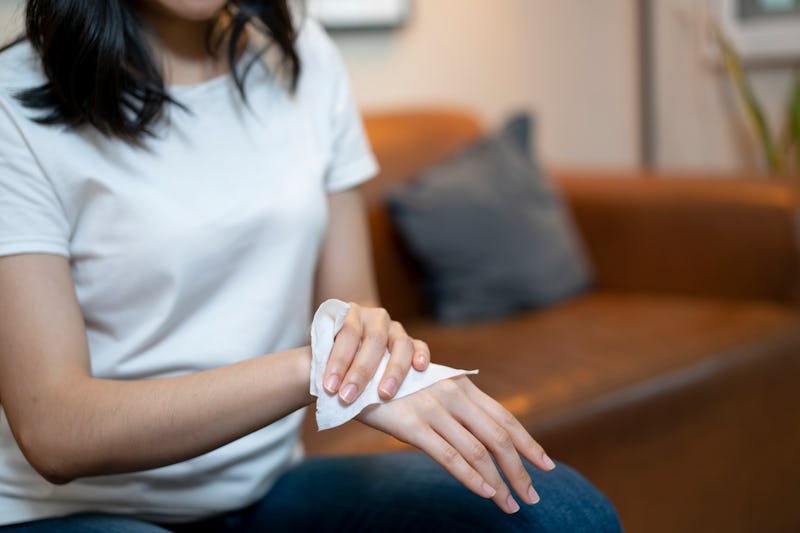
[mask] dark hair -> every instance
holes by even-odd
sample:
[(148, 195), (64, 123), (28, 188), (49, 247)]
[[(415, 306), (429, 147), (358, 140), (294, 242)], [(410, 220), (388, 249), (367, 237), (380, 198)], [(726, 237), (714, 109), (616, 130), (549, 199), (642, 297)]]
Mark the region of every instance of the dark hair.
[[(27, 0), (25, 36), (40, 56), (47, 83), (23, 91), (16, 96), (27, 107), (45, 112), (35, 120), (44, 124), (60, 124), (72, 127), (89, 124), (104, 134), (135, 141), (152, 132), (150, 128), (161, 115), (166, 104), (180, 104), (171, 98), (165, 87), (163, 78), (142, 32), (142, 22), (133, 6), (134, 0)], [(236, 69), (237, 45), (249, 22), (278, 46), (283, 57), (281, 68), (288, 69), (290, 90), (295, 91), (301, 67), (295, 46), (296, 30), (287, 0), (228, 0), (226, 5), (227, 21), (220, 38), (208, 36), (209, 53), (215, 52), (227, 36), (229, 43), (227, 54), (236, 85), (244, 98), (244, 80), (248, 69)]]

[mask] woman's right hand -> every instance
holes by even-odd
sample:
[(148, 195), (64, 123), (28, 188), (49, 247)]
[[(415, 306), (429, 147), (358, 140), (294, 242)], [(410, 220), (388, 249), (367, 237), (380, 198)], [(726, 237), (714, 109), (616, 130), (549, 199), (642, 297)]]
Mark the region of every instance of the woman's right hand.
[(515, 513), (519, 507), (499, 474), (498, 465), (518, 496), (527, 504), (536, 504), (540, 499), (521, 460), (520, 454), (543, 471), (553, 470), (555, 465), (542, 448), (528, 433), (510, 412), (475, 386), (465, 375), (452, 379), (444, 380), (413, 394), (390, 402), (369, 407), (358, 416), (359, 420), (418, 448), (429, 455), (470, 490), (481, 497), (490, 498), (506, 513)]

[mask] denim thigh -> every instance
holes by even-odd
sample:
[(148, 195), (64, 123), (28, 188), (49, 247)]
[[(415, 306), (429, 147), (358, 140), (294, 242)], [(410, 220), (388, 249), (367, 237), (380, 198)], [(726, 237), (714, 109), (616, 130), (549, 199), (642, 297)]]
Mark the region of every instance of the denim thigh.
[(169, 533), (169, 530), (150, 523), (126, 517), (102, 514), (86, 513), (63, 517), (41, 520), (4, 527), (0, 527), (0, 532), (5, 533), (146, 533)]
[(474, 495), (425, 454), (417, 452), (397, 453), (347, 457), (310, 458), (284, 474), (264, 498), (237, 518), (236, 531), (343, 531), (352, 532), (401, 531), (550, 532), (593, 533), (622, 531), (619, 520), (611, 503), (601, 492), (574, 470), (561, 463), (552, 472), (543, 472), (525, 462), (542, 501), (532, 507), (522, 503), (518, 513), (509, 516), (497, 508), (493, 502)]
[(286, 472), (260, 501), (247, 508), (193, 523), (157, 525), (124, 517), (99, 514), (84, 514), (44, 520), (0, 528), (1, 533), (100, 532), (136, 533), (277, 532), (425, 532), (429, 531), (466, 532), (543, 532), (596, 533), (621, 531), (619, 520), (610, 501), (581, 475), (562, 463), (552, 472), (542, 472), (524, 461), (542, 501), (532, 507), (522, 504), (519, 513), (508, 515), (499, 510), (492, 501), (478, 497), (466, 489), (428, 456), (419, 452), (402, 452), (367, 456), (310, 458)]

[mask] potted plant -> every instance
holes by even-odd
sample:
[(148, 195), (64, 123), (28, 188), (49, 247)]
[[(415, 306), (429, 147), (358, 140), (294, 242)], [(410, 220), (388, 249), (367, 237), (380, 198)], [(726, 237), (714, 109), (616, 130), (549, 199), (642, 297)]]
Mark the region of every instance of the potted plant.
[(745, 71), (741, 57), (717, 21), (711, 18), (712, 30), (720, 49), (722, 61), (729, 78), (735, 88), (743, 109), (750, 130), (761, 148), (764, 160), (770, 175), (777, 178), (795, 181), (795, 185), (800, 186), (800, 69), (796, 70), (784, 120), (783, 130), (780, 135), (774, 135), (763, 109), (754, 92)]

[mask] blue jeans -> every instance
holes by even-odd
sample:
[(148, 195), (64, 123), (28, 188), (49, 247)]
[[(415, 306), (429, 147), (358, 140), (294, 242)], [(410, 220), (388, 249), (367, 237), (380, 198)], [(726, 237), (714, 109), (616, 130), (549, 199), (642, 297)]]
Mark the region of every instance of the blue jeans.
[(153, 533), (176, 532), (319, 532), (334, 531), (359, 532), (411, 531), (418, 533), (428, 531), (481, 532), (504, 531), (592, 533), (618, 532), (621, 528), (613, 506), (597, 489), (575, 471), (560, 463), (553, 472), (544, 473), (525, 462), (542, 501), (533, 507), (521, 503), (522, 509), (514, 515), (506, 515), (491, 502), (472, 494), (427, 456), (417, 452), (398, 453), (351, 457), (310, 458), (285, 473), (261, 500), (247, 508), (190, 524), (154, 524), (119, 516), (88, 514), (31, 522), (0, 529), (1, 533), (78, 532)]

